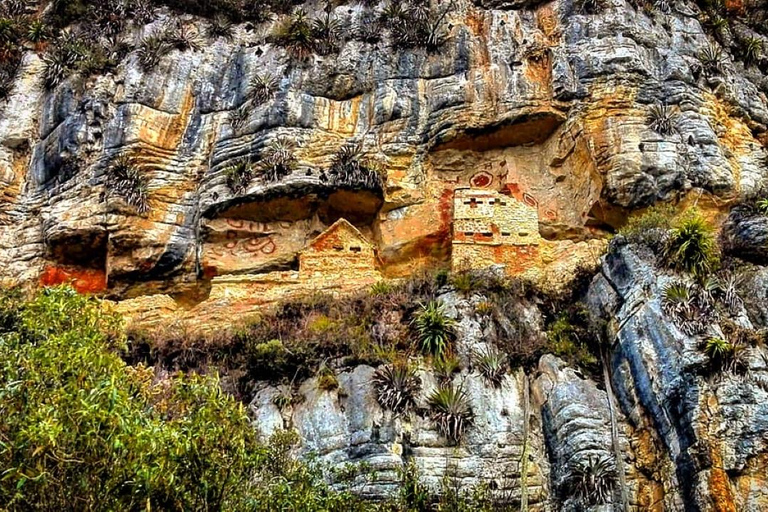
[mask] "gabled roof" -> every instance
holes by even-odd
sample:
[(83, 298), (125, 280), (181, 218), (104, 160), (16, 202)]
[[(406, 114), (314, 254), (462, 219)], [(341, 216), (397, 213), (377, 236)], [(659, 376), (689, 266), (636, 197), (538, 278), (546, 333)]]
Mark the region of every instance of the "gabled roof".
[(373, 246), (357, 228), (350, 223), (345, 218), (341, 218), (312, 240), (305, 250), (323, 250), (322, 246), (331, 239), (340, 235), (346, 232), (359, 242), (363, 246), (367, 248), (373, 248)]

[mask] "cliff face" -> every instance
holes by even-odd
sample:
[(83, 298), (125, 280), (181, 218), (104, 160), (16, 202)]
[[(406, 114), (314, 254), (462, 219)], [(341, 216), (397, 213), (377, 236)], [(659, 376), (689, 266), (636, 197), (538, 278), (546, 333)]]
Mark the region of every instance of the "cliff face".
[[(207, 39), (198, 51), (168, 51), (152, 71), (144, 71), (134, 50), (108, 75), (68, 81), (46, 93), (41, 83), (45, 65), (36, 53), (28, 51), (9, 98), (0, 107), (0, 160), (4, 202), (0, 256), (6, 281), (55, 282), (74, 277), (81, 287), (121, 298), (167, 293), (188, 299), (182, 305), (156, 297), (154, 308), (182, 309), (207, 297), (213, 276), (252, 274), (291, 268), (304, 246), (339, 217), (351, 221), (376, 245), (384, 275), (403, 276), (424, 264), (449, 262), (454, 189), (468, 187), (504, 191), (535, 207), (546, 243), (528, 266), (556, 283), (576, 264), (595, 261), (594, 239), (623, 220), (627, 210), (694, 192), (700, 204), (718, 208), (755, 187), (761, 178), (762, 140), (768, 118), (760, 74), (745, 71), (741, 63), (724, 59), (718, 77), (703, 72), (699, 57), (709, 43), (693, 5), (679, 5), (669, 14), (651, 13), (619, 1), (592, 15), (567, 2), (523, 5), (507, 10), (458, 1), (448, 7), (443, 26), (447, 40), (437, 51), (393, 48), (388, 33), (376, 44), (347, 39), (336, 54), (297, 64), (280, 46), (266, 42), (284, 16), (262, 24), (237, 25), (232, 39)], [(259, 162), (270, 143), (284, 136), (297, 143), (295, 170), (275, 182), (259, 177), (236, 193), (227, 185), (226, 170), (243, 158)], [(387, 174), (384, 190), (329, 179), (326, 172), (340, 148), (355, 144)], [(141, 215), (107, 187), (108, 170), (119, 155), (129, 155), (146, 178), (149, 210)], [(650, 129), (646, 120), (653, 105), (677, 105), (676, 130), (663, 136)], [(352, 28), (371, 11), (358, 4), (335, 7), (332, 16)], [(274, 90), (261, 102), (253, 100), (253, 79), (275, 76)], [(134, 43), (164, 25), (162, 19), (123, 36)], [(184, 18), (191, 31), (205, 32), (203, 20)], [(320, 6), (307, 4), (307, 12), (321, 12)]]
[[(698, 344), (663, 315), (660, 300), (670, 277), (652, 266), (650, 254), (622, 245), (601, 260), (608, 236), (632, 210), (675, 199), (684, 207), (696, 203), (714, 222), (725, 222), (726, 249), (763, 264), (766, 219), (727, 215), (731, 204), (760, 188), (765, 177), (768, 106), (764, 74), (725, 54), (715, 63), (705, 57), (713, 43), (700, 23), (701, 11), (689, 1), (656, 11), (613, 0), (594, 13), (567, 0), (547, 2), (457, 0), (433, 5), (446, 41), (435, 50), (398, 48), (382, 27), (379, 40), (354, 36), (378, 8), (356, 3), (334, 6), (330, 15), (351, 30), (336, 53), (298, 62), (269, 37), (287, 16), (235, 26), (232, 38), (206, 38), (197, 50), (169, 49), (149, 71), (134, 50), (110, 74), (67, 80), (48, 91), (43, 85), (46, 64), (35, 51), (27, 51), (8, 98), (0, 106), (0, 283), (38, 285), (72, 281), (79, 290), (102, 294), (139, 325), (149, 326), (176, 321), (204, 330), (217, 329), (268, 304), (316, 290), (336, 293), (364, 289), (384, 277), (402, 277), (428, 266), (468, 267), (499, 262), (551, 289), (566, 286), (578, 267), (599, 269), (588, 296), (590, 309), (608, 325), (612, 347), (604, 352), (605, 382), (598, 384), (553, 356), (542, 357), (536, 372), (508, 374), (498, 389), (488, 385), (467, 365), (453, 380), (464, 382), (477, 418), (462, 447), (447, 446), (424, 417), (394, 417), (377, 406), (370, 383), (371, 367), (359, 366), (339, 374), (341, 393), (321, 391), (312, 379), (300, 385), (301, 403), (282, 410), (273, 402), (280, 390), (263, 383), (251, 403), (263, 431), (292, 426), (302, 433), (306, 447), (332, 463), (368, 461), (383, 477), (359, 491), (381, 497), (397, 485), (396, 468), (412, 457), (433, 485), (448, 471), (470, 485), (492, 476), (494, 489), (533, 510), (576, 510), (581, 503), (568, 493), (566, 468), (592, 460), (610, 460), (620, 480), (608, 499), (614, 510), (766, 510), (766, 404), (764, 348), (750, 347), (747, 373), (707, 376)], [(459, 323), (458, 347), (465, 361), (493, 335), (472, 310), (481, 297), (465, 298), (447, 290), (441, 297)], [(125, 157), (144, 179), (147, 211), (116, 192), (110, 176)], [(277, 150), (290, 153), (291, 166), (277, 177), (263, 173), (233, 185), (237, 165), (264, 162)], [(520, 205), (507, 233), (506, 221), (470, 215), (479, 201)], [(752, 301), (734, 315), (744, 329), (768, 327), (764, 303)], [(179, 16), (162, 10), (159, 20), (122, 34), (133, 46)], [(345, 152), (356, 149), (377, 173), (336, 173)], [(766, 271), (758, 266), (742, 284), (742, 295), (766, 298)], [(180, 21), (203, 39), (207, 21), (184, 15)], [(436, 383), (433, 374), (422, 368), (422, 403)], [(672, 130), (652, 125), (669, 105)], [(534, 219), (534, 230), (519, 229), (519, 218)], [(303, 5), (310, 14), (325, 12), (318, 2)], [(457, 217), (465, 199), (468, 215)]]
[[(302, 448), (336, 468), (352, 463), (367, 463), (376, 477), (359, 479), (353, 488), (364, 495), (381, 498), (396, 491), (404, 465), (414, 461), (427, 484), (438, 490), (446, 478), (463, 490), (485, 483), (500, 501), (533, 510), (763, 511), (768, 507), (765, 475), (768, 370), (764, 345), (747, 346), (740, 370), (712, 371), (698, 336), (686, 334), (662, 309), (664, 290), (676, 278), (654, 266), (654, 256), (646, 249), (616, 243), (588, 288), (587, 303), (592, 314), (609, 322), (606, 330), (612, 342), (602, 357), (603, 375), (590, 377), (551, 355), (543, 355), (535, 369), (506, 374), (498, 387), (486, 380), (475, 357), (499, 342), (501, 334), (477, 306), (487, 298), (476, 294), (468, 297), (446, 290), (438, 297), (458, 323), (456, 349), (464, 369), (452, 376), (452, 385), (464, 389), (475, 417), (460, 445), (454, 445), (441, 436), (429, 415), (427, 400), (440, 380), (426, 364), (419, 368), (422, 389), (413, 413), (396, 415), (378, 405), (370, 365), (347, 368), (338, 375), (339, 389), (322, 390), (316, 377), (301, 384), (289, 402), (275, 398), (287, 394), (286, 388), (258, 385), (250, 407), (265, 437), (276, 429), (295, 428), (306, 442)], [(581, 499), (572, 485), (574, 468), (603, 461), (610, 470), (612, 484), (602, 505)], [(745, 329), (764, 328), (766, 324), (740, 306), (732, 317)], [(537, 307), (528, 304), (530, 326), (540, 325)], [(722, 334), (728, 321), (724, 318), (709, 327)], [(742, 285), (746, 288), (756, 285), (751, 279)]]

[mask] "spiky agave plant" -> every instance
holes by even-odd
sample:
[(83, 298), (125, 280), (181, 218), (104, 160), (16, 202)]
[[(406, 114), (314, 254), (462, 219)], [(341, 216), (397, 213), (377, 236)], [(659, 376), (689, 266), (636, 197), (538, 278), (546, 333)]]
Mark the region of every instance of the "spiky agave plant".
[(224, 174), (228, 188), (235, 194), (239, 195), (246, 191), (253, 179), (253, 169), (251, 163), (246, 159), (238, 159), (224, 169)]
[(313, 46), (315, 51), (320, 55), (324, 56), (338, 51), (341, 42), (343, 38), (343, 31), (342, 26), (338, 19), (332, 17), (330, 11), (312, 20), (312, 35), (314, 43)]
[(294, 153), (297, 144), (292, 140), (284, 136), (280, 136), (269, 144), (262, 153), (258, 168), (261, 174), (267, 182), (276, 182), (293, 172), (297, 166), (298, 161)]
[(717, 76), (723, 74), (723, 64), (724, 60), (722, 51), (720, 47), (712, 43), (710, 43), (699, 52), (698, 57), (702, 67), (702, 70), (706, 76), (711, 77)]
[(153, 34), (143, 38), (137, 49), (137, 55), (139, 63), (144, 70), (148, 71), (156, 67), (166, 52), (170, 49), (170, 45), (163, 34)]
[(384, 184), (384, 176), (378, 165), (372, 160), (363, 157), (362, 143), (349, 143), (344, 145), (334, 154), (328, 174), (329, 182), (336, 186), (356, 187), (377, 191), (383, 190)]
[(657, 133), (661, 135), (670, 135), (677, 131), (677, 121), (679, 117), (679, 109), (675, 106), (671, 106), (656, 104), (650, 106), (646, 121), (649, 128)]
[(276, 77), (270, 73), (266, 73), (262, 74), (258, 74), (251, 79), (249, 86), (248, 97), (257, 105), (264, 104), (273, 98), (278, 89), (279, 83)]
[(113, 161), (108, 170), (108, 175), (107, 184), (112, 192), (119, 196), (128, 204), (134, 207), (139, 214), (146, 214), (149, 210), (149, 205), (148, 182), (147, 178), (143, 175), (134, 159), (126, 155), (120, 155)]
[(704, 352), (707, 356), (713, 368), (718, 370), (734, 372), (747, 370), (748, 366), (745, 356), (745, 348), (742, 344), (734, 343), (720, 337), (715, 336), (707, 338), (704, 342)]
[(602, 505), (608, 502), (614, 489), (617, 477), (616, 467), (613, 458), (605, 454), (600, 455), (591, 455), (569, 463), (566, 481), (566, 488), (568, 494), (577, 498), (581, 504), (588, 506)]
[(748, 37), (743, 44), (743, 61), (747, 66), (755, 64), (760, 61), (763, 55), (764, 45), (762, 40), (758, 37)]
[(503, 379), (507, 366), (506, 355), (491, 347), (489, 347), (484, 350), (478, 352), (474, 354), (474, 363), (481, 374), (492, 386), (499, 387)]
[(373, 374), (372, 381), (378, 403), (384, 408), (392, 411), (397, 414), (406, 413), (416, 404), (416, 399), (421, 389), (421, 380), (416, 374), (414, 369), (407, 364), (402, 362), (381, 367)]
[(417, 338), (423, 352), (434, 356), (438, 358), (444, 357), (449, 351), (449, 347), (454, 335), (454, 331), (455, 321), (446, 314), (442, 305), (438, 302), (433, 300), (425, 304), (420, 304), (419, 309), (412, 320), (411, 324), (416, 333)]
[(472, 423), (474, 416), (469, 402), (469, 398), (462, 385), (457, 386), (447, 385), (436, 388), (430, 396), (428, 402), (431, 409), (431, 417), (441, 435), (455, 443), (460, 442), (468, 426)]
[(201, 41), (197, 29), (192, 25), (179, 21), (171, 25), (165, 27), (163, 31), (163, 37), (170, 46), (182, 52), (189, 50), (196, 51), (200, 50), (201, 46)]
[(306, 11), (300, 9), (296, 11), (278, 27), (273, 39), (278, 44), (284, 47), (290, 57), (297, 61), (302, 62), (310, 58), (314, 50), (315, 45), (312, 27), (308, 19)]
[(691, 336), (703, 332), (715, 318), (716, 312), (709, 292), (698, 285), (694, 285), (677, 279), (664, 288), (661, 301), (662, 309), (668, 316), (677, 321), (677, 327), (683, 332)]
[(206, 32), (207, 36), (212, 39), (223, 38), (227, 40), (232, 40), (234, 30), (232, 21), (224, 15), (217, 14), (209, 21)]
[(719, 259), (716, 241), (711, 227), (697, 212), (693, 212), (681, 220), (678, 226), (673, 230), (668, 239), (664, 251), (664, 258), (669, 266), (677, 270), (687, 272), (701, 281), (715, 269), (719, 263)]

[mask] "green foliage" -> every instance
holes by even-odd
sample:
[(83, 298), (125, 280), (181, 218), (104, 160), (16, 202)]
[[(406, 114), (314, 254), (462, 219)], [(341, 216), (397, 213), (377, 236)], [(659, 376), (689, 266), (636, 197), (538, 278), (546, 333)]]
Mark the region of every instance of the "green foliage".
[(712, 368), (721, 371), (742, 372), (749, 368), (745, 359), (745, 346), (741, 344), (733, 343), (720, 337), (710, 337), (705, 340), (703, 349), (709, 360)]
[(436, 11), (431, 8), (428, 2), (413, 1), (409, 2), (398, 2), (394, 1), (389, 3), (382, 13), (381, 18), (382, 23), (389, 28), (392, 41), (394, 46), (400, 48), (423, 48), (430, 52), (437, 52), (448, 41), (448, 29), (445, 20), (450, 8), (446, 7), (441, 11)]
[(672, 231), (664, 249), (664, 258), (668, 266), (676, 270), (687, 272), (699, 280), (703, 280), (719, 266), (719, 257), (717, 244), (711, 227), (697, 211), (693, 211), (681, 219)]
[(378, 402), (383, 408), (390, 410), (397, 414), (406, 413), (416, 405), (416, 399), (421, 389), (421, 381), (412, 367), (402, 361), (391, 365), (386, 365), (376, 370), (372, 378), (372, 382)]
[(428, 400), (431, 410), (431, 418), (435, 423), (440, 434), (455, 443), (460, 443), (466, 429), (472, 422), (474, 417), (469, 402), (469, 397), (462, 386), (447, 385), (436, 388), (430, 396)]
[(4, 414), (0, 427), (0, 464), (4, 469), (0, 485), (0, 501), (11, 509), (53, 510), (70, 508), (74, 502), (86, 510), (100, 509), (127, 510), (139, 506), (170, 510), (241, 509), (261, 454), (243, 406), (221, 393), (215, 378), (182, 375), (164, 383), (155, 382), (151, 369), (127, 367), (116, 351), (124, 345), (119, 318), (105, 310), (97, 301), (76, 294), (70, 287), (44, 289), (30, 302), (16, 307), (15, 320), (4, 324), (14, 326), (0, 334), (0, 409)]
[(344, 33), (342, 25), (338, 19), (334, 18), (330, 12), (324, 14), (316, 18), (312, 21), (313, 50), (320, 55), (325, 56), (338, 52), (344, 37)]
[(249, 88), (249, 98), (257, 105), (263, 104), (269, 101), (273, 98), (279, 87), (279, 83), (276, 77), (269, 73), (257, 75), (250, 81)]
[(659, 203), (649, 208), (639, 215), (634, 215), (629, 218), (626, 223), (618, 232), (631, 243), (645, 244), (653, 248), (659, 248), (664, 239), (666, 234), (672, 227), (672, 222), (676, 214), (675, 208), (671, 205), (667, 203)]
[(329, 169), (320, 178), (337, 187), (360, 188), (383, 192), (386, 177), (376, 162), (363, 156), (361, 143), (349, 143), (341, 147), (334, 155)]
[(670, 106), (658, 104), (650, 105), (646, 121), (649, 128), (657, 133), (661, 135), (671, 135), (677, 131), (677, 123), (679, 116), (679, 109), (675, 106)]
[(474, 355), (474, 363), (482, 376), (494, 387), (500, 387), (502, 381), (507, 368), (507, 363), (506, 356), (492, 347), (489, 347), (484, 350), (480, 351)]
[(452, 351), (450, 345), (453, 338), (455, 321), (446, 314), (441, 304), (436, 301), (431, 301), (425, 304), (421, 304), (419, 309), (412, 320), (412, 324), (422, 351), (437, 358), (441, 358)]
[(228, 40), (232, 39), (234, 30), (233, 25), (230, 19), (224, 15), (217, 14), (209, 21), (207, 29), (207, 36), (213, 39), (222, 38)]
[(451, 279), (451, 283), (454, 288), (465, 295), (468, 295), (474, 291), (478, 290), (480, 286), (479, 278), (471, 271), (461, 271), (454, 274)]
[(571, 310), (562, 312), (549, 326), (547, 331), (548, 349), (554, 354), (595, 373), (598, 367), (599, 359), (599, 340), (595, 338), (595, 333), (589, 332), (588, 326), (589, 320), (587, 311), (582, 307), (577, 307)]
[(159, 63), (162, 57), (171, 49), (163, 33), (149, 35), (143, 38), (137, 50), (137, 57), (142, 68), (146, 71), (154, 69)]
[(164, 27), (162, 36), (170, 47), (178, 50), (182, 52), (190, 50), (195, 51), (199, 51), (202, 45), (196, 28), (192, 25), (179, 21), (171, 25)]
[(45, 64), (44, 81), (46, 88), (52, 89), (59, 85), (69, 76), (74, 72), (77, 64), (87, 58), (89, 51), (88, 47), (85, 42), (80, 36), (70, 32), (66, 32), (61, 34), (58, 39), (50, 45), (49, 50), (42, 58)]
[(431, 496), (428, 487), (424, 485), (420, 478), (418, 468), (413, 461), (410, 461), (398, 470), (401, 481), (399, 492), (399, 500), (400, 510), (411, 512), (427, 512), (431, 506)]
[(137, 162), (132, 158), (125, 155), (119, 155), (112, 163), (108, 169), (107, 184), (111, 192), (119, 196), (128, 204), (134, 207), (140, 215), (146, 214), (149, 210), (149, 204), (148, 181), (146, 177), (139, 168)]
[(253, 179), (253, 168), (247, 159), (239, 159), (225, 168), (223, 172), (225, 177), (228, 188), (233, 192), (231, 193), (238, 195), (244, 193), (250, 185)]
[(290, 57), (299, 62), (306, 62), (312, 55), (315, 48), (315, 41), (311, 24), (304, 10), (299, 9), (283, 21), (276, 29), (271, 39), (276, 44), (284, 47)]
[(451, 354), (447, 354), (442, 357), (433, 359), (433, 369), (436, 377), (442, 385), (451, 381), (454, 374), (460, 371), (461, 366), (459, 358)]
[(758, 212), (763, 215), (768, 215), (768, 198), (760, 198), (756, 203), (756, 207)]
[(318, 388), (325, 391), (331, 391), (339, 388), (339, 383), (335, 373), (332, 369), (324, 365), (323, 365), (318, 373)]
[(617, 478), (615, 463), (612, 458), (606, 455), (593, 456), (589, 456), (569, 463), (567, 475), (565, 481), (565, 496), (573, 496), (585, 507), (592, 507), (608, 503), (613, 492)]
[(763, 58), (764, 47), (763, 40), (758, 37), (747, 37), (742, 43), (742, 59), (747, 66), (756, 64)]
[(700, 51), (698, 56), (702, 70), (707, 77), (712, 77), (719, 76), (723, 74), (724, 59), (722, 50), (718, 45), (710, 43)]
[(256, 169), (259, 175), (263, 177), (265, 181), (273, 183), (278, 181), (292, 173), (298, 165), (298, 161), (294, 153), (296, 147), (296, 143), (284, 136), (280, 136), (271, 142), (262, 152), (260, 160), (257, 165)]
[(376, 296), (384, 296), (389, 294), (393, 291), (393, 287), (391, 283), (387, 281), (383, 280), (382, 281), (378, 281), (372, 285), (370, 291), (371, 295)]

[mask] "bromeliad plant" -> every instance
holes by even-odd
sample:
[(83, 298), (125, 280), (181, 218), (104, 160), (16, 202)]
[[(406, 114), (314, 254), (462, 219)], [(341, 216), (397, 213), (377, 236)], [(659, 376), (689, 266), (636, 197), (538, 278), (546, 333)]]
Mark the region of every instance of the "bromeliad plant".
[(331, 185), (366, 189), (376, 191), (382, 191), (384, 187), (385, 176), (375, 161), (363, 156), (362, 143), (350, 143), (341, 147), (334, 156), (327, 174), (322, 174), (321, 179), (327, 180)]
[(111, 191), (122, 198), (126, 203), (134, 207), (138, 213), (143, 215), (149, 211), (148, 180), (139, 168), (135, 160), (129, 156), (123, 155), (119, 155), (113, 162), (108, 170), (107, 184)]
[(474, 416), (471, 409), (468, 396), (462, 385), (456, 386), (448, 385), (438, 387), (430, 396), (428, 402), (431, 409), (431, 418), (435, 423), (440, 434), (455, 443), (459, 443), (463, 437), (467, 427), (472, 423)]
[(261, 155), (261, 159), (258, 164), (257, 169), (265, 181), (272, 183), (276, 182), (292, 173), (298, 165), (298, 161), (294, 153), (297, 144), (292, 140), (284, 136), (280, 136), (268, 145)]
[(650, 129), (661, 135), (670, 135), (677, 131), (676, 123), (679, 117), (679, 109), (675, 106), (671, 106), (655, 104), (649, 108), (647, 119), (647, 124)]
[(248, 95), (255, 105), (261, 105), (267, 102), (273, 98), (278, 89), (279, 83), (276, 77), (268, 72), (264, 74), (256, 75), (250, 82)]
[(615, 463), (610, 456), (604, 454), (596, 456), (592, 455), (570, 463), (565, 481), (565, 493), (569, 496), (575, 496), (583, 506), (589, 507), (604, 504), (608, 502), (614, 489), (617, 477)]
[(224, 174), (228, 188), (233, 192), (231, 193), (238, 195), (244, 193), (248, 188), (253, 179), (253, 169), (248, 159), (238, 159), (231, 165), (225, 168)]
[(701, 282), (719, 265), (719, 258), (717, 245), (712, 228), (698, 212), (692, 212), (683, 218), (672, 231), (667, 241), (663, 256), (669, 266), (679, 271), (686, 271)]
[(500, 387), (502, 381), (507, 367), (506, 355), (491, 347), (489, 347), (484, 350), (477, 352), (474, 356), (474, 363), (481, 374), (489, 383), (495, 387)]
[(704, 352), (707, 356), (713, 369), (721, 371), (738, 372), (742, 372), (748, 368), (748, 364), (745, 358), (746, 354), (744, 345), (737, 343), (733, 343), (723, 338), (714, 336), (706, 339), (704, 343)]
[(421, 381), (413, 368), (406, 363), (400, 362), (391, 365), (387, 365), (377, 369), (372, 378), (373, 385), (378, 403), (384, 408), (392, 411), (397, 414), (406, 413), (416, 404), (416, 399), (421, 389)]
[(411, 325), (415, 332), (422, 351), (437, 358), (442, 358), (450, 352), (450, 346), (455, 334), (455, 321), (446, 314), (442, 306), (439, 302), (433, 300), (425, 304), (421, 304), (419, 311), (415, 314)]

